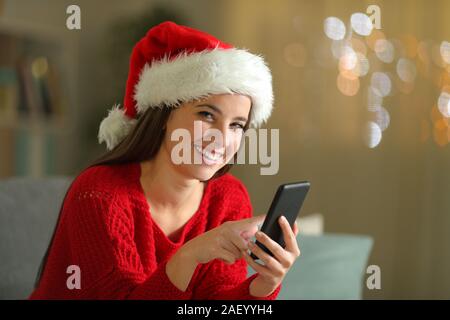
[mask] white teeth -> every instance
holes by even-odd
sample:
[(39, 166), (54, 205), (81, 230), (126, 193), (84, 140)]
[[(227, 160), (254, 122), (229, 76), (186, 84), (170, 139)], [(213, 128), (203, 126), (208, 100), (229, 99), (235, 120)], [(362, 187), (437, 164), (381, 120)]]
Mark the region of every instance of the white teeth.
[(214, 154), (203, 149), (199, 146), (198, 145), (194, 145), (195, 149), (201, 154), (202, 154), (205, 159), (213, 162), (217, 162), (223, 157), (223, 153), (215, 152)]

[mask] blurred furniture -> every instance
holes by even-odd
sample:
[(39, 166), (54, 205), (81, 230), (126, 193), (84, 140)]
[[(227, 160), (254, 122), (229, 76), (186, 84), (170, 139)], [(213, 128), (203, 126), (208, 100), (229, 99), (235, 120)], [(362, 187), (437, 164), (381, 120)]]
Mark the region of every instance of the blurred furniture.
[(66, 151), (69, 147), (66, 141), (75, 141), (74, 133), (77, 108), (72, 108), (75, 97), (73, 95), (77, 69), (75, 43), (72, 37), (68, 37), (64, 29), (54, 28), (28, 21), (15, 20), (1, 17), (0, 22), (0, 143), (2, 147), (2, 161), (0, 161), (0, 178), (23, 176), (41, 177), (56, 174), (56, 172), (66, 172), (71, 160)]
[[(0, 299), (26, 299), (32, 290), (34, 282), (40, 262), (49, 242), (54, 226), (62, 199), (70, 183), (71, 179), (67, 177), (54, 177), (50, 178), (9, 178), (0, 182)], [(361, 297), (367, 260), (372, 246), (372, 240), (365, 236), (324, 234), (319, 236), (300, 234), (298, 238), (302, 254), (286, 277), (278, 299), (357, 299)], [(249, 267), (249, 274), (254, 272)]]

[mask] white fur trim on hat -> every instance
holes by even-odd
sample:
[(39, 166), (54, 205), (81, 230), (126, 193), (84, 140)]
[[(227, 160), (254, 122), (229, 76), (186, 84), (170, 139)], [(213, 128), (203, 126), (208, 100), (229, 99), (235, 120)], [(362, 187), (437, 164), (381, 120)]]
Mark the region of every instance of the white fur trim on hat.
[(139, 80), (135, 87), (134, 98), (137, 103), (137, 112), (143, 113), (150, 107), (155, 107), (163, 103), (169, 106), (177, 106), (180, 101), (184, 102), (207, 97), (212, 94), (236, 93), (250, 96), (252, 100), (251, 125), (258, 126), (267, 121), (271, 114), (273, 103), (272, 77), (269, 69), (262, 57), (248, 52), (246, 49), (222, 49), (217, 48), (194, 53), (183, 52), (171, 61), (166, 57), (160, 60), (154, 61), (150, 67), (147, 63), (141, 72)]
[(99, 131), (98, 138), (99, 143), (106, 142), (108, 150), (112, 150), (130, 131), (137, 120), (129, 118), (124, 112), (124, 109), (120, 109), (120, 105), (116, 104), (109, 112), (107, 117), (103, 119), (100, 125)]

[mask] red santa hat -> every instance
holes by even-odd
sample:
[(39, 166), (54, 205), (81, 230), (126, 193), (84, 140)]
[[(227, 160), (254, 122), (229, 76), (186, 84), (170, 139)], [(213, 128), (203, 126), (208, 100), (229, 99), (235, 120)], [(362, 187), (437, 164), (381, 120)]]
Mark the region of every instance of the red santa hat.
[(101, 122), (98, 137), (99, 143), (106, 142), (108, 150), (113, 149), (130, 131), (136, 122), (136, 115), (143, 113), (149, 108), (159, 107), (163, 104), (169, 107), (177, 107), (181, 103), (203, 98), (213, 94), (243, 94), (248, 96), (252, 99), (251, 120), (251, 126), (258, 127), (270, 117), (273, 106), (273, 93), (271, 72), (262, 56), (253, 54), (246, 49), (239, 49), (221, 41), (206, 33), (189, 27), (178, 25), (170, 21), (166, 21), (150, 29), (145, 36), (137, 43), (132, 51), (123, 108), (116, 104)]

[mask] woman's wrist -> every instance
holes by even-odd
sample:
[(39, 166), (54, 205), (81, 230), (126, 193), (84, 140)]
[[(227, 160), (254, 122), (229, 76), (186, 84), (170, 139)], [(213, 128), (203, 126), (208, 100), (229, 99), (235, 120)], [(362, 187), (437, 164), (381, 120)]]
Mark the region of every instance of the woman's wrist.
[(167, 276), (172, 283), (180, 290), (184, 292), (187, 288), (194, 273), (198, 264), (189, 253), (184, 250), (183, 251), (181, 247), (169, 260), (166, 265), (166, 272)]
[(258, 276), (252, 280), (252, 281), (249, 286), (249, 292), (252, 296), (261, 298), (266, 297), (270, 295), (275, 291), (278, 286), (276, 286), (270, 285), (262, 281), (262, 279)]

